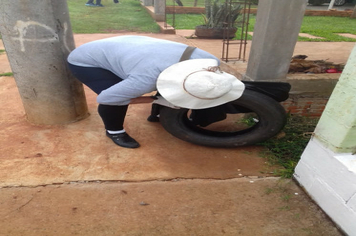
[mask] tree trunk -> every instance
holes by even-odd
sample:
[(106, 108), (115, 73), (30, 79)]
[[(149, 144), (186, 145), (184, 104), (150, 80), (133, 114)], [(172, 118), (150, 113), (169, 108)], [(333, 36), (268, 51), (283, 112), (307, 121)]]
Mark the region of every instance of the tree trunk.
[(356, 4), (353, 10), (353, 13), (352, 13), (350, 18), (356, 18)]
[(28, 121), (35, 124), (43, 124), (48, 125), (65, 124), (83, 119), (89, 115), (83, 85), (73, 77), (68, 68), (66, 61), (69, 54), (75, 47), (72, 30), (70, 25), (68, 9), (66, 1), (39, 1), (33, 4), (25, 0), (12, 0), (10, 1), (0, 1), (0, 29), (3, 41), (14, 76), (22, 101)]

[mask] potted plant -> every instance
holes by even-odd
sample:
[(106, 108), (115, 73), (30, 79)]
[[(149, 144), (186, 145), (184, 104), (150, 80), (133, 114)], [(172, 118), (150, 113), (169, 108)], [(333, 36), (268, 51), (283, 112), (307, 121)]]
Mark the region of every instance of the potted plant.
[(242, 7), (240, 4), (228, 4), (227, 1), (221, 2), (221, 0), (215, 0), (212, 4), (212, 0), (206, 0), (205, 9), (205, 15), (203, 15), (204, 25), (196, 26), (195, 31), (195, 35), (200, 38), (231, 38), (235, 37), (235, 34), (237, 30), (236, 24), (237, 20), (241, 13)]

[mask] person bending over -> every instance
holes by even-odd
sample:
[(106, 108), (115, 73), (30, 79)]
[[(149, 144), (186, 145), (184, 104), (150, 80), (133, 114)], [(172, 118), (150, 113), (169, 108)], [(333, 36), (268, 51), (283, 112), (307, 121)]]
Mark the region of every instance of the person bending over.
[[(122, 147), (131, 148), (136, 148), (140, 146), (138, 142), (127, 134), (123, 126), (127, 110), (129, 104), (152, 102), (155, 99), (143, 95), (157, 90), (156, 86), (157, 80), (162, 72), (178, 63), (183, 53), (186, 49), (188, 45), (176, 42), (143, 36), (135, 36), (127, 35), (98, 40), (81, 45), (70, 53), (68, 57), (68, 62), (69, 68), (74, 76), (97, 94), (98, 112), (105, 126), (107, 137), (111, 138), (114, 143)], [(207, 52), (197, 48), (192, 53), (188, 61), (195, 59), (209, 59), (216, 64), (219, 64), (219, 59)], [(170, 79), (174, 80), (175, 75), (169, 75)], [(165, 94), (161, 94), (166, 100)]]

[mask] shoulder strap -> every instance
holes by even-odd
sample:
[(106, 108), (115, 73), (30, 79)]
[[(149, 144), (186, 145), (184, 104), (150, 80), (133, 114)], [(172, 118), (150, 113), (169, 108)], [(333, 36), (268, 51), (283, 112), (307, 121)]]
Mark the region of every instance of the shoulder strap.
[(188, 60), (193, 52), (196, 48), (197, 47), (188, 46), (183, 53), (180, 59), (180, 62), (186, 60)]

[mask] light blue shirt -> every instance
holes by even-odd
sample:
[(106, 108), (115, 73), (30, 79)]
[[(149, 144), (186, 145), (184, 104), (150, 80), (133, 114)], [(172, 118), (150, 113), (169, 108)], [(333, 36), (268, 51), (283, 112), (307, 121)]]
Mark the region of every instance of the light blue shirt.
[[(156, 82), (160, 73), (168, 67), (178, 62), (187, 45), (171, 41), (142, 36), (130, 36), (128, 35), (109, 38), (90, 42), (80, 46), (71, 52), (68, 58), (68, 62), (76, 66), (91, 67), (97, 67), (109, 70), (124, 80), (114, 85), (103, 91), (98, 95), (97, 100), (98, 104), (113, 105), (125, 105), (129, 104), (131, 99), (156, 90)], [(218, 58), (207, 52), (197, 48), (191, 55), (191, 59), (199, 59), (204, 58), (211, 59), (215, 59), (219, 62)]]

